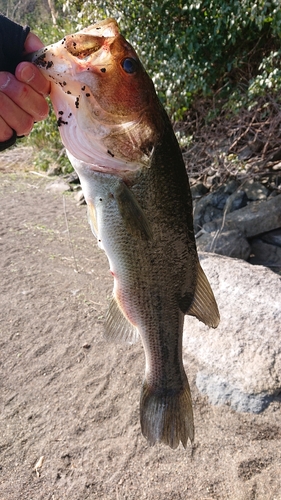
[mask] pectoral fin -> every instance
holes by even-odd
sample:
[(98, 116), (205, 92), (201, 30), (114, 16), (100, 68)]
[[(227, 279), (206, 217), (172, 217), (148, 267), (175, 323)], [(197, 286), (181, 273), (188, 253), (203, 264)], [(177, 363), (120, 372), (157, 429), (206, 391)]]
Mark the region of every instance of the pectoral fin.
[(132, 236), (147, 240), (152, 239), (152, 232), (147, 218), (137, 200), (133, 192), (128, 188), (124, 182), (120, 182), (115, 192), (115, 196), (117, 201), (119, 210), (125, 224), (127, 230)]
[(88, 201), (87, 205), (88, 207), (88, 219), (92, 232), (97, 239), (98, 236), (98, 232), (96, 216), (96, 211), (94, 205), (90, 202)]
[[(184, 313), (189, 315), (194, 316), (208, 326), (215, 328), (219, 325), (220, 317), (216, 301), (212, 291), (211, 287), (203, 270), (200, 264), (198, 262), (198, 268), (197, 283), (195, 293), (193, 300), (191, 304), (187, 310), (183, 310)], [(181, 301), (184, 303), (184, 300)]]
[(117, 342), (134, 344), (138, 340), (139, 336), (137, 328), (132, 325), (124, 316), (115, 299), (116, 298), (112, 298), (106, 315), (105, 322), (105, 336), (107, 340)]

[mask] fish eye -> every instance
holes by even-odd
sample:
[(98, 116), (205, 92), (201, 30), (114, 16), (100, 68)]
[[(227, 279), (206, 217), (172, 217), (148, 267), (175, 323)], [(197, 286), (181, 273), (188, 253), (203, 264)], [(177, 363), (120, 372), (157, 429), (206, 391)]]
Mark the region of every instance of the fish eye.
[(122, 61), (121, 65), (125, 72), (131, 74), (136, 72), (138, 67), (137, 62), (135, 59), (131, 58), (126, 58)]

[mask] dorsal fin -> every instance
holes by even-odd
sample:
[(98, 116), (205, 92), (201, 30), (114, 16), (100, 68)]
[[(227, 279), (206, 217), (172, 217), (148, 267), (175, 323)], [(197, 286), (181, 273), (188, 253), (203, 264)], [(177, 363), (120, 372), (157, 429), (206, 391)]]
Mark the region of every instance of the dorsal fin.
[(108, 310), (106, 314), (105, 321), (105, 338), (110, 341), (133, 344), (133, 343), (137, 342), (139, 336), (137, 328), (135, 327), (126, 319), (114, 297), (113, 297), (110, 302)]
[(220, 317), (216, 301), (212, 291), (211, 287), (205, 274), (199, 262), (198, 264), (198, 271), (196, 288), (194, 298), (192, 304), (186, 312), (189, 315), (194, 316), (208, 326), (215, 328), (217, 327), (220, 321)]

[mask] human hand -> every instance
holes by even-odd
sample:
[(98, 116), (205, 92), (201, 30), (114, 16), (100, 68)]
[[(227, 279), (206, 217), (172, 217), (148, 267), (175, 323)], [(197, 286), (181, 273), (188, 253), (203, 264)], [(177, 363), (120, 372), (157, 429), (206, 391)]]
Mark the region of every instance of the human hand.
[[(32, 63), (26, 62), (21, 62), (16, 69), (15, 75), (4, 71), (0, 73), (0, 143), (11, 139), (14, 130), (18, 136), (28, 135), (32, 129), (35, 122), (45, 119), (48, 115), (49, 109), (48, 104), (45, 98), (50, 91), (50, 83)], [(38, 50), (44, 46), (35, 34), (29, 33), (26, 39), (24, 46), (26, 53), (32, 52)]]

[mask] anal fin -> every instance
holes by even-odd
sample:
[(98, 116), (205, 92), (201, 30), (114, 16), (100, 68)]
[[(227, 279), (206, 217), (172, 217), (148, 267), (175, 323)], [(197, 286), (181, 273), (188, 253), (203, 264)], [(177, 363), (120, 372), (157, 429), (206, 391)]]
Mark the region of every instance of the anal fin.
[(220, 321), (220, 317), (217, 304), (213, 293), (211, 287), (205, 274), (199, 262), (198, 263), (198, 268), (197, 283), (194, 297), (192, 302), (188, 310), (183, 312), (189, 315), (194, 316), (208, 326), (215, 328), (217, 327)]
[(138, 341), (139, 335), (137, 328), (129, 322), (123, 314), (114, 297), (113, 297), (110, 302), (108, 310), (106, 314), (105, 323), (105, 338), (110, 341), (133, 344)]

